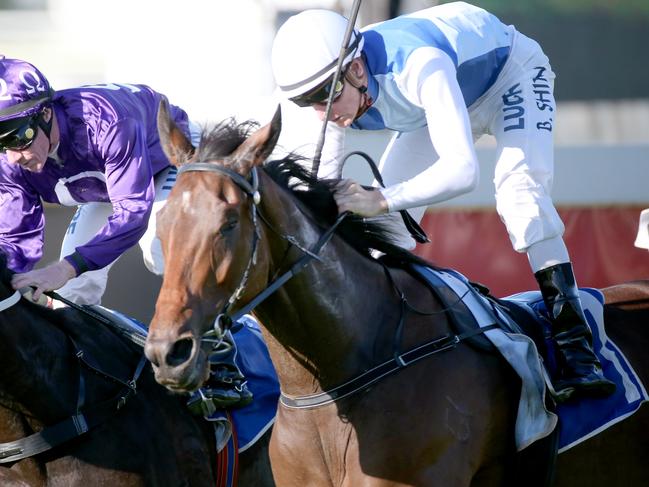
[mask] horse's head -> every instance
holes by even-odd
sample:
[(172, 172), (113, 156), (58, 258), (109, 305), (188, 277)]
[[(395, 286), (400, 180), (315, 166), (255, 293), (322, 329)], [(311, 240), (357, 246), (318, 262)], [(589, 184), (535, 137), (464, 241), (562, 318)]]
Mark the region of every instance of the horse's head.
[(203, 336), (211, 329), (213, 341), (219, 339), (223, 323), (216, 317), (234, 302), (259, 290), (254, 284), (257, 276), (263, 273), (265, 257), (257, 249), (258, 231), (255, 206), (258, 202), (256, 169), (272, 152), (282, 127), (279, 109), (270, 123), (250, 135), (252, 123), (235, 125), (233, 121), (220, 124), (209, 133), (204, 133), (199, 148), (195, 151), (191, 144), (169, 117), (168, 108), (164, 102), (159, 109), (158, 124), (162, 147), (172, 163), (179, 168), (177, 181), (164, 207), (157, 215), (157, 235), (160, 240), (164, 257), (164, 278), (149, 331), (145, 352), (154, 367), (157, 381), (173, 390), (188, 391), (199, 388), (209, 375), (207, 356), (213, 344)]

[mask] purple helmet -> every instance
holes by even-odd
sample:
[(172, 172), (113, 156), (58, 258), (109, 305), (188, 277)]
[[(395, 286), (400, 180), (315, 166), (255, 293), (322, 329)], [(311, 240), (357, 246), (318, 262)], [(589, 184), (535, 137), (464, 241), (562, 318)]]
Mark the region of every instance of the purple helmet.
[(47, 79), (38, 69), (31, 64), (22, 60), (6, 58), (0, 54), (0, 121), (26, 117), (39, 112), (51, 101), (53, 92)]

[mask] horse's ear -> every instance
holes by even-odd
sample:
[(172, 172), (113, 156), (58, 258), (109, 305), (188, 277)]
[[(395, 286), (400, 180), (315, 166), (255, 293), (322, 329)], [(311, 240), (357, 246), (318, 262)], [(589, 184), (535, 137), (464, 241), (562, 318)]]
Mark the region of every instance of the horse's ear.
[(279, 104), (271, 122), (258, 130), (254, 133), (232, 153), (233, 165), (243, 174), (248, 173), (253, 166), (261, 165), (270, 155), (275, 147), (281, 131), (281, 108)]
[(162, 149), (169, 160), (175, 167), (184, 164), (194, 155), (195, 149), (190, 141), (171, 118), (168, 100), (163, 97), (160, 102), (158, 111), (157, 122), (159, 136)]

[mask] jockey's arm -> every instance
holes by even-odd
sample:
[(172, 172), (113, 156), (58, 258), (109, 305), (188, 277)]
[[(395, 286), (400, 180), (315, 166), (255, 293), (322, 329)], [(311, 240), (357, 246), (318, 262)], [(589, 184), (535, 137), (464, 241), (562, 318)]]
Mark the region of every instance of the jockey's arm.
[[(475, 189), (479, 176), (478, 162), (474, 147), (469, 117), (462, 93), (456, 78), (456, 70), (452, 60), (440, 50), (431, 47), (418, 49), (411, 56), (403, 73), (403, 84), (405, 93), (412, 103), (424, 108), (430, 137), (438, 159), (434, 161), (434, 154), (431, 154), (430, 167), (408, 180), (381, 190), (390, 211), (394, 211), (428, 205), (447, 200)], [(418, 150), (414, 147), (406, 150)]]
[(138, 242), (146, 230), (154, 198), (154, 187), (152, 170), (144, 130), (140, 122), (132, 119), (122, 119), (109, 127), (99, 143), (99, 149), (105, 161), (106, 186), (113, 209), (113, 214), (95, 236), (86, 243), (76, 248), (75, 252), (65, 258), (76, 270), (78, 274), (86, 271), (102, 268), (112, 262)]
[(42, 203), (38, 194), (29, 190), (29, 184), (23, 179), (19, 171), (0, 171), (0, 205), (2, 209), (2, 217), (0, 221), (0, 249), (7, 257), (7, 267), (16, 272), (24, 272), (32, 269), (42, 256), (45, 221)]

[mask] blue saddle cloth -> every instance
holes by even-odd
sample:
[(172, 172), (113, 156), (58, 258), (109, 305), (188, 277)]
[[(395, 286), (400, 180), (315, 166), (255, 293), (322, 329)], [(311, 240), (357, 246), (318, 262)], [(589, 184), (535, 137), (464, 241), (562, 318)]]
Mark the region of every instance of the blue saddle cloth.
[[(580, 294), (583, 308), (593, 336), (593, 348), (601, 363), (605, 376), (616, 383), (617, 388), (614, 394), (605, 398), (585, 398), (557, 405), (557, 412), (561, 422), (559, 452), (565, 451), (621, 421), (637, 411), (641, 404), (649, 399), (644, 386), (623, 353), (607, 335), (603, 317), (604, 296), (598, 289), (582, 288)], [(534, 312), (538, 319), (539, 326), (546, 329), (544, 335), (549, 336), (549, 323), (544, 317), (548, 315), (540, 291), (522, 293), (505, 298), (527, 306)], [(546, 362), (549, 368), (555, 364), (551, 355)], [(552, 350), (553, 346), (548, 346), (548, 350)]]
[[(228, 411), (218, 410), (205, 419), (219, 424), (220, 433), (217, 432), (217, 449), (222, 450), (230, 439), (233, 422), (238, 451), (244, 451), (255, 443), (274, 423), (279, 397), (279, 382), (266, 345), (257, 322), (252, 316), (245, 315), (238, 321), (241, 326), (233, 327), (233, 337), (238, 349), (236, 360), (237, 364), (248, 381), (248, 387), (254, 395), (254, 401), (245, 407)], [(132, 331), (134, 335), (145, 338), (148, 332), (146, 325), (118, 311), (94, 305), (95, 310), (112, 319), (120, 328)]]
[[(489, 330), (484, 333), (523, 380), (516, 427), (516, 442), (519, 450), (548, 435), (557, 424), (557, 415), (561, 423), (559, 451), (563, 452), (633, 414), (649, 398), (643, 384), (622, 352), (606, 335), (603, 318), (603, 294), (598, 290), (587, 288), (579, 291), (582, 305), (593, 334), (593, 348), (600, 360), (606, 377), (617, 382), (616, 393), (606, 398), (590, 399), (585, 398), (559, 405), (555, 414), (545, 408), (545, 398), (548, 391), (548, 375), (542, 368), (553, 363), (552, 355), (542, 360), (533, 341), (525, 335), (504, 331), (510, 329), (506, 324), (504, 330)], [(496, 321), (507, 324), (510, 318), (472, 288), (468, 280), (458, 272), (450, 270), (439, 271), (420, 266), (413, 266), (432, 286), (446, 285), (462, 300), (473, 314), (479, 326), (484, 327)], [(547, 327), (549, 322), (544, 318), (545, 306), (539, 291), (516, 294), (504, 299), (515, 302), (530, 310), (530, 314), (536, 317), (539, 327)]]
[[(230, 415), (235, 425), (239, 451), (244, 451), (255, 443), (272, 425), (275, 419), (280, 391), (278, 379), (266, 345), (256, 320), (248, 315), (244, 315), (239, 321), (243, 326), (233, 334), (238, 350), (237, 363), (248, 382), (248, 386), (254, 396), (253, 402), (242, 408), (230, 410)], [(209, 419), (223, 416), (224, 412), (220, 411), (213, 414)]]

